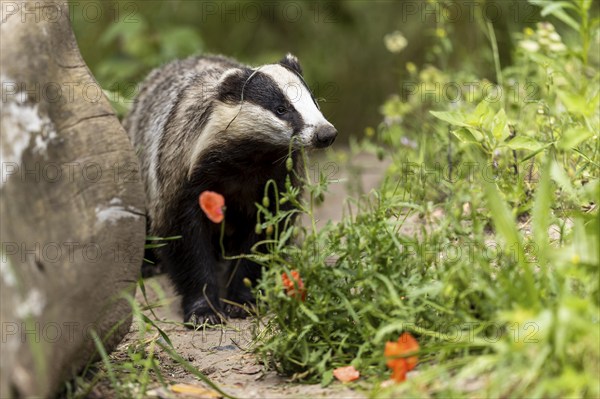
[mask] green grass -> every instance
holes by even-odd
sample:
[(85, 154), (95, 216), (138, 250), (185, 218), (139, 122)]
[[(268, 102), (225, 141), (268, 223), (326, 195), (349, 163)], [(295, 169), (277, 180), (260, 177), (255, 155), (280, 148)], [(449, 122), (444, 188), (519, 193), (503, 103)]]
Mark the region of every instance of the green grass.
[[(300, 246), (280, 247), (275, 239), (268, 254), (256, 257), (267, 270), (257, 290), (261, 297), (257, 351), (267, 365), (284, 374), (325, 385), (332, 381), (332, 369), (350, 364), (359, 369), (373, 396), (415, 395), (466, 396), (599, 397), (600, 372), (598, 220), (599, 133), (600, 128), (598, 60), (588, 57), (589, 38), (598, 36), (598, 20), (588, 18), (589, 2), (572, 2), (552, 6), (547, 1), (545, 11), (575, 20), (580, 41), (564, 47), (564, 51), (550, 51), (543, 46), (563, 43), (549, 23), (514, 35), (517, 44), (527, 40), (541, 42), (538, 52), (517, 50), (514, 64), (495, 71), (502, 95), (494, 98), (484, 90), (475, 90), (456, 103), (425, 96), (428, 83), (478, 82), (480, 88), (489, 83), (463, 71), (441, 71), (431, 64), (419, 71), (413, 65), (409, 68), (419, 88), (407, 97), (392, 97), (382, 108), (386, 120), (370, 133), (375, 138), (354, 144), (358, 148), (391, 158), (392, 164), (380, 189), (352, 202), (356, 206), (338, 223), (300, 231)], [(389, 376), (383, 353), (385, 341), (396, 340), (402, 331), (410, 331), (421, 343), (419, 371), (406, 383), (378, 389)], [(286, 295), (280, 275), (291, 270), (299, 270), (308, 294), (305, 302)], [(315, 182), (303, 209), (310, 217), (313, 203), (326, 184)], [(261, 207), (265, 221), (277, 218)], [(490, 51), (495, 52), (494, 34), (490, 34)]]

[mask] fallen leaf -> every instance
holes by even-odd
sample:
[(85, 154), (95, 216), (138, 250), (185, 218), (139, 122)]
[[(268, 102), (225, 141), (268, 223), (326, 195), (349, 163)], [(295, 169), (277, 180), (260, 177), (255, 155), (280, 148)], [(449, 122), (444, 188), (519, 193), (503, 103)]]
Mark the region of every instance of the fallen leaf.
[(346, 366), (342, 367), (336, 368), (333, 372), (334, 377), (340, 381), (344, 382), (348, 382), (353, 381), (359, 378), (361, 373), (352, 366)]
[(178, 394), (182, 394), (190, 397), (197, 398), (212, 399), (221, 398), (222, 396), (217, 392), (198, 385), (184, 384), (174, 384), (169, 387), (171, 391)]

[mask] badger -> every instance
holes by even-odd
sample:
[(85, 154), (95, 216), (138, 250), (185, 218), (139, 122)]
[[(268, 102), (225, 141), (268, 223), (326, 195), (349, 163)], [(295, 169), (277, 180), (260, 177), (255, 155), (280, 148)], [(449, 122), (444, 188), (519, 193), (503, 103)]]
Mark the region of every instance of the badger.
[[(325, 119), (314, 96), (304, 80), (301, 67), (296, 57), (288, 53), (280, 62), (254, 68), (222, 56), (198, 56), (172, 62), (151, 72), (142, 84), (131, 110), (123, 122), (139, 158), (141, 175), (145, 188), (149, 235), (161, 237), (182, 236), (155, 251), (158, 260), (169, 276), (182, 299), (183, 321), (189, 324), (219, 324), (227, 318), (244, 318), (247, 314), (244, 305), (252, 305), (254, 298), (245, 279), (255, 282), (261, 275), (260, 266), (244, 258), (235, 262), (227, 260), (230, 256), (250, 253), (253, 246), (266, 237), (255, 231), (257, 208), (263, 197), (265, 184), (272, 179), (283, 192), (287, 175), (294, 186), (300, 186), (304, 168), (300, 149), (328, 148), (334, 141), (338, 131)], [(224, 196), (226, 206), (223, 239), (221, 244), (221, 226), (211, 222), (199, 207), (198, 198), (203, 191), (214, 191)], [(292, 174), (285, 168), (290, 155), (294, 164)]]

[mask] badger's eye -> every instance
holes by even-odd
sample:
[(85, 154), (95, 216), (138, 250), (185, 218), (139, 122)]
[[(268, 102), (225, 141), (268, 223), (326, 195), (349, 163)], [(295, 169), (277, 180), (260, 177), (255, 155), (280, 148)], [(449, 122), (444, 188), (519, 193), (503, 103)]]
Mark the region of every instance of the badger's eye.
[(287, 109), (283, 106), (278, 106), (275, 110), (278, 115), (282, 115), (286, 113), (287, 111)]

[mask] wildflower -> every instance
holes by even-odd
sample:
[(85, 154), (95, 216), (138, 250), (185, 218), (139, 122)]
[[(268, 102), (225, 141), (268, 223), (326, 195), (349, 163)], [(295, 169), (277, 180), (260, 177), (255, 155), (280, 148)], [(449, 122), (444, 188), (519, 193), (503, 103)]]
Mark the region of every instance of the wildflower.
[(539, 45), (543, 47), (544, 49), (548, 48), (548, 47), (552, 42), (551, 40), (545, 37), (540, 37), (538, 40)]
[(384, 42), (387, 49), (389, 51), (392, 53), (399, 53), (407, 46), (408, 42), (407, 40), (400, 31), (395, 31), (384, 36)]
[(205, 191), (200, 194), (199, 199), (199, 203), (202, 210), (210, 220), (214, 223), (219, 223), (223, 221), (224, 217), (224, 212), (223, 212), (225, 204), (224, 197), (220, 194), (215, 192), (209, 191)]
[(566, 52), (568, 50), (567, 49), (566, 45), (561, 42), (556, 42), (549, 44), (548, 49), (553, 52), (558, 53)]
[(305, 301), (306, 297), (306, 291), (304, 287), (304, 284), (300, 276), (298, 271), (294, 270), (290, 271), (291, 280), (287, 273), (282, 273), (282, 281), (287, 295)]
[(552, 23), (547, 22), (543, 21), (545, 22), (538, 22), (537, 25), (538, 34), (543, 35), (541, 36), (548, 35), (552, 32), (555, 32), (555, 28)]
[(399, 357), (419, 350), (419, 345), (415, 338), (408, 332), (404, 332), (399, 338), (397, 342), (387, 342), (385, 348), (384, 354), (387, 359), (386, 365), (392, 370), (392, 374), (391, 378), (395, 381), (400, 382), (405, 381), (407, 372), (415, 368), (419, 358), (416, 355), (407, 357)]
[(519, 46), (525, 50), (529, 52), (533, 52), (534, 53), (540, 50), (540, 46), (536, 41), (530, 40), (524, 40), (519, 42)]
[(355, 380), (359, 378), (361, 373), (352, 366), (347, 366), (343, 367), (336, 368), (333, 372), (334, 377), (342, 382), (350, 382)]
[(425, 83), (437, 83), (441, 80), (445, 78), (444, 77), (439, 69), (438, 69), (433, 66), (429, 65), (424, 68), (423, 68), (419, 74), (419, 78)]
[(411, 62), (407, 62), (409, 63), (406, 63), (406, 69), (410, 74), (414, 74), (417, 70), (417, 68), (415, 64)]
[(553, 32), (548, 35), (549, 39), (554, 42), (562, 42), (561, 36), (556, 32)]
[(418, 145), (415, 141), (410, 139), (405, 136), (402, 136), (400, 139), (400, 143), (405, 146), (413, 149), (417, 149)]

